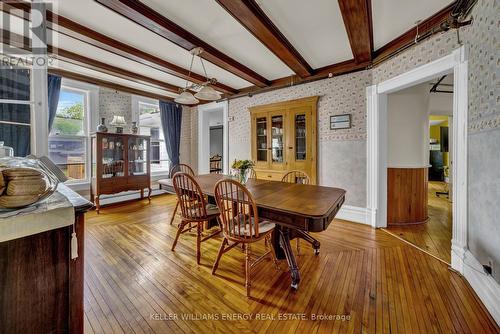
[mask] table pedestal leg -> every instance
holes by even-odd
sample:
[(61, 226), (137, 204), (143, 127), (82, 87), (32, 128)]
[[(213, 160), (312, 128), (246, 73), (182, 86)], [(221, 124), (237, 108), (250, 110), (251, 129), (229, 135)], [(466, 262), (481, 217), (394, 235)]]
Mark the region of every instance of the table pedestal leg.
[(311, 236), (311, 235), (304, 231), (300, 230), (296, 230), (295, 232), (299, 235), (297, 236), (303, 239), (312, 245), (314, 250), (314, 254), (317, 255), (319, 254), (320, 244), (320, 242)]
[(300, 275), (299, 271), (294, 254), (293, 255), (292, 247), (290, 243), (290, 231), (287, 227), (278, 229), (279, 233), (279, 243), (285, 255), (289, 268), (292, 280), (291, 287), (296, 290), (298, 289), (298, 285), (300, 281)]

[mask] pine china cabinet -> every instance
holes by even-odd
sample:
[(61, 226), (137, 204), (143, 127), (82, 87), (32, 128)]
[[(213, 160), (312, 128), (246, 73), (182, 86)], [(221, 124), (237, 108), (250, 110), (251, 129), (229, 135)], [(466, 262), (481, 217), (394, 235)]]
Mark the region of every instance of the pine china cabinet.
[(99, 199), (102, 194), (113, 194), (126, 191), (136, 190), (140, 190), (141, 194), (141, 198), (144, 198), (144, 189), (148, 189), (148, 198), (150, 201), (151, 189), (150, 148), (150, 137), (137, 135), (128, 134), (106, 133), (98, 132), (91, 136), (92, 157), (91, 180), (91, 201), (95, 204), (97, 212), (99, 212), (100, 206)]
[(251, 131), (252, 135), (251, 142), (252, 159), (255, 163), (256, 178), (279, 181), (288, 170), (299, 170), (309, 174), (313, 185), (317, 183), (317, 106), (318, 96), (258, 106), (249, 108), (251, 115)]

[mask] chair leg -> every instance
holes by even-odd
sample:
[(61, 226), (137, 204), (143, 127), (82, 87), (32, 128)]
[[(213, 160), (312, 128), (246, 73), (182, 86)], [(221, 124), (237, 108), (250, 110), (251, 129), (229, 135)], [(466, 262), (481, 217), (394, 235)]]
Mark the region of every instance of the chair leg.
[(246, 296), (250, 298), (251, 286), (251, 271), (250, 273), (251, 267), (250, 258), (251, 254), (250, 245), (248, 244), (244, 244), (245, 252), (245, 278)]
[(178, 209), (179, 203), (178, 199), (176, 203), (176, 204), (172, 217), (170, 221), (170, 225), (172, 225), (176, 215)]
[(296, 243), (297, 255), (300, 255), (300, 239), (298, 238), (296, 238)]
[(221, 258), (224, 252), (225, 245), (227, 244), (227, 240), (228, 239), (224, 238), (221, 244), (218, 252), (217, 257), (214, 263), (212, 271), (212, 275), (215, 274), (215, 273), (217, 269)]
[(183, 222), (181, 222), (178, 227), (178, 228), (175, 239), (174, 240), (171, 250), (174, 251), (175, 248), (179, 238), (185, 225), (185, 223)]
[(202, 228), (202, 224), (204, 223), (198, 222), (197, 225), (197, 233), (196, 246), (196, 250), (197, 264), (200, 264), (201, 254), (201, 244)]

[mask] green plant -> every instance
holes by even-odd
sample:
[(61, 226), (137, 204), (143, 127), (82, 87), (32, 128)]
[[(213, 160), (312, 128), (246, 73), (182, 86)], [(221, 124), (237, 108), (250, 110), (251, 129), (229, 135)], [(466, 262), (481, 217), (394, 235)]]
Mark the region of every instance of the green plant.
[(67, 107), (63, 108), (62, 110), (57, 113), (57, 117), (65, 118), (67, 119), (71, 119), (82, 120), (84, 115), (84, 111), (83, 104), (81, 103), (77, 103)]
[(245, 170), (254, 166), (254, 163), (250, 160), (237, 160), (235, 159), (231, 167), (234, 169)]

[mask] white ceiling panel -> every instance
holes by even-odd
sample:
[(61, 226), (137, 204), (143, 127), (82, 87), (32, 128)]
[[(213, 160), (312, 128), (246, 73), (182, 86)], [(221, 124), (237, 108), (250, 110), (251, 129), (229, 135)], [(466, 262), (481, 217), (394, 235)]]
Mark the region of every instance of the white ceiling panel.
[[(92, 0), (59, 0), (58, 7), (58, 13), (92, 29), (132, 46), (182, 67), (188, 68), (191, 56), (188, 51), (174, 44), (154, 33), (136, 24)], [(210, 63), (206, 62), (208, 76), (217, 78), (220, 82), (237, 89), (251, 86), (252, 84)], [(203, 70), (198, 60), (193, 66), (193, 70), (197, 73), (202, 74)]]
[(372, 0), (372, 13), (374, 40), (374, 46), (376, 50), (415, 26), (416, 20), (423, 20), (433, 15), (454, 1), (451, 0)]
[(353, 57), (347, 34), (337, 0), (317, 0), (313, 1), (295, 0), (256, 0), (265, 13), (309, 64), (312, 68), (318, 68), (354, 58)]
[(294, 73), (277, 57), (262, 44), (222, 7), (214, 0), (143, 0), (142, 2), (146, 4), (180, 26), (219, 50), (270, 80), (280, 78)]
[(54, 43), (61, 48), (81, 55), (90, 58), (136, 73), (171, 84), (181, 87), (185, 87), (185, 80), (180, 78), (128, 59), (109, 52), (72, 38), (61, 34), (57, 37), (58, 42)]

